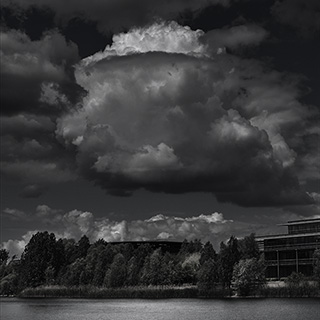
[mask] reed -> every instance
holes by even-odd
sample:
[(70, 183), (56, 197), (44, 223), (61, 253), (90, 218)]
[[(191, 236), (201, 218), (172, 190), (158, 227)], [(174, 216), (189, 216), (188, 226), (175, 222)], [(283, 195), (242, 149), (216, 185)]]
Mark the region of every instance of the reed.
[(69, 287), (61, 286), (42, 286), (34, 288), (28, 288), (22, 291), (18, 296), (22, 298), (92, 298), (111, 299), (128, 298), (155, 299), (178, 298), (198, 298), (198, 291), (196, 287), (172, 287), (166, 286), (134, 287), (112, 288), (105, 288), (90, 286)]

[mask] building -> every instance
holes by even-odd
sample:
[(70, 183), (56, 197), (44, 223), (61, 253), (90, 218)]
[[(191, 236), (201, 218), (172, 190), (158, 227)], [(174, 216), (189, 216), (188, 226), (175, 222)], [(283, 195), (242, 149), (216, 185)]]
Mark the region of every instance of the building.
[(278, 278), (287, 277), (293, 272), (300, 272), (307, 276), (311, 276), (313, 272), (313, 254), (316, 249), (320, 249), (320, 219), (310, 219), (308, 220), (304, 220), (290, 221), (282, 226), (288, 226), (288, 233), (286, 234), (262, 236), (257, 236), (256, 239), (259, 245), (259, 249), (264, 255), (267, 267), (266, 272), (266, 278)]
[(168, 252), (173, 254), (177, 254), (180, 250), (182, 245), (182, 242), (172, 241), (158, 240), (154, 240), (156, 241), (130, 241), (112, 242), (109, 243), (116, 245), (120, 245), (131, 244), (133, 247), (135, 249), (142, 245), (147, 245), (149, 246), (154, 250), (161, 248), (161, 249), (163, 253)]

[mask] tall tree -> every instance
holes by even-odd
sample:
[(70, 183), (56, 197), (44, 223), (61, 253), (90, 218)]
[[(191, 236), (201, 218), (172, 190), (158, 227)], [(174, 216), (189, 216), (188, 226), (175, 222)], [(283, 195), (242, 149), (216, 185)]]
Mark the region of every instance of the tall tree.
[(61, 282), (62, 285), (71, 286), (77, 286), (82, 283), (85, 282), (83, 279), (86, 262), (84, 258), (80, 258), (75, 260), (72, 264), (67, 267), (67, 271), (66, 272), (63, 276)]
[(110, 287), (119, 287), (123, 286), (126, 280), (127, 272), (126, 263), (124, 257), (121, 253), (118, 253), (115, 257), (112, 264), (111, 263), (110, 272), (109, 283)]
[(210, 294), (210, 290), (211, 291), (215, 288), (219, 281), (218, 265), (217, 262), (212, 259), (207, 259), (203, 264), (198, 272), (198, 282), (197, 284), (201, 294)]
[(201, 265), (202, 265), (207, 261), (211, 259), (216, 261), (217, 255), (211, 243), (211, 242), (208, 241), (203, 247), (201, 251), (200, 264)]
[(112, 260), (109, 255), (108, 249), (109, 248), (104, 245), (99, 245), (97, 248), (97, 258), (95, 266), (93, 279), (92, 284), (96, 286), (100, 286), (104, 283), (103, 282), (107, 268), (110, 264), (111, 264)]
[(163, 257), (160, 248), (156, 250), (150, 255), (149, 259), (146, 259), (143, 272), (143, 281), (145, 284), (158, 285), (162, 284), (163, 278), (163, 274), (161, 271), (163, 261)]
[(239, 261), (240, 257), (240, 255), (238, 247), (238, 243), (237, 239), (233, 236), (231, 236), (226, 245), (222, 242), (220, 245), (219, 262), (219, 267), (222, 281), (224, 286), (230, 287), (231, 284), (234, 265)]
[(90, 247), (90, 243), (89, 238), (85, 235), (84, 234), (78, 242), (77, 245), (77, 258), (85, 258)]
[(22, 286), (30, 286), (35, 287), (39, 285), (44, 284), (46, 279), (45, 274), (46, 269), (51, 266), (51, 267), (55, 268), (55, 263), (59, 258), (57, 255), (59, 254), (56, 248), (56, 241), (54, 233), (49, 234), (46, 230), (45, 232), (39, 232), (32, 237), (26, 247), (22, 256), (21, 261), (21, 270), (24, 270), (21, 274), (22, 278)]
[(234, 285), (236, 290), (238, 291), (239, 295), (246, 296), (253, 293), (257, 289), (261, 288), (265, 283), (266, 279), (265, 278), (265, 265), (263, 259), (257, 260), (255, 257), (250, 259), (243, 259), (236, 263), (234, 267), (233, 276)]
[(127, 272), (127, 282), (126, 280), (127, 285), (132, 286), (138, 285), (140, 278), (139, 274), (140, 270), (137, 258), (136, 257), (132, 257), (129, 261), (128, 263)]
[(242, 259), (249, 259), (254, 258), (258, 259), (260, 255), (259, 248), (257, 243), (255, 239), (255, 235), (256, 234), (252, 233), (250, 235), (243, 238), (244, 239), (239, 240), (239, 247), (241, 258)]

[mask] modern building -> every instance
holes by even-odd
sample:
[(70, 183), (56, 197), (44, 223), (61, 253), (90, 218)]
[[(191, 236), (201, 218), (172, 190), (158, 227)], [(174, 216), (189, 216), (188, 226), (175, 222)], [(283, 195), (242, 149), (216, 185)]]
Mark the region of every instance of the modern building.
[(259, 245), (259, 249), (264, 255), (267, 267), (266, 272), (266, 278), (279, 278), (288, 277), (293, 272), (300, 272), (307, 276), (311, 276), (313, 272), (313, 254), (316, 249), (320, 249), (320, 219), (310, 219), (308, 220), (304, 220), (290, 221), (282, 226), (288, 226), (288, 233), (284, 234), (263, 236), (257, 236), (256, 239)]
[(154, 250), (161, 248), (162, 252), (168, 252), (173, 254), (177, 254), (180, 250), (182, 245), (182, 242), (172, 241), (156, 240), (154, 241), (130, 241), (112, 242), (109, 243), (116, 245), (120, 245), (131, 244), (133, 247), (135, 249), (143, 245), (147, 245), (149, 246)]

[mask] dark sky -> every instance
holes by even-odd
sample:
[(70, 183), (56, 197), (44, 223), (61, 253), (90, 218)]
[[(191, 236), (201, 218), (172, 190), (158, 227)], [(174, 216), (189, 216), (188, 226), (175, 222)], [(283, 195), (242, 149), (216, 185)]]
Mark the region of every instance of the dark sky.
[(200, 1), (114, 0), (2, 0), (1, 5), (1, 187), (1, 245), (15, 253), (21, 252), (33, 233), (39, 230), (54, 231), (58, 237), (79, 237), (86, 233), (92, 241), (102, 238), (108, 240), (174, 239), (178, 240), (200, 238), (217, 244), (231, 235), (241, 236), (251, 233), (284, 232), (276, 224), (295, 219), (319, 217), (320, 188), (319, 153), (320, 3), (316, 0), (207, 0)]

